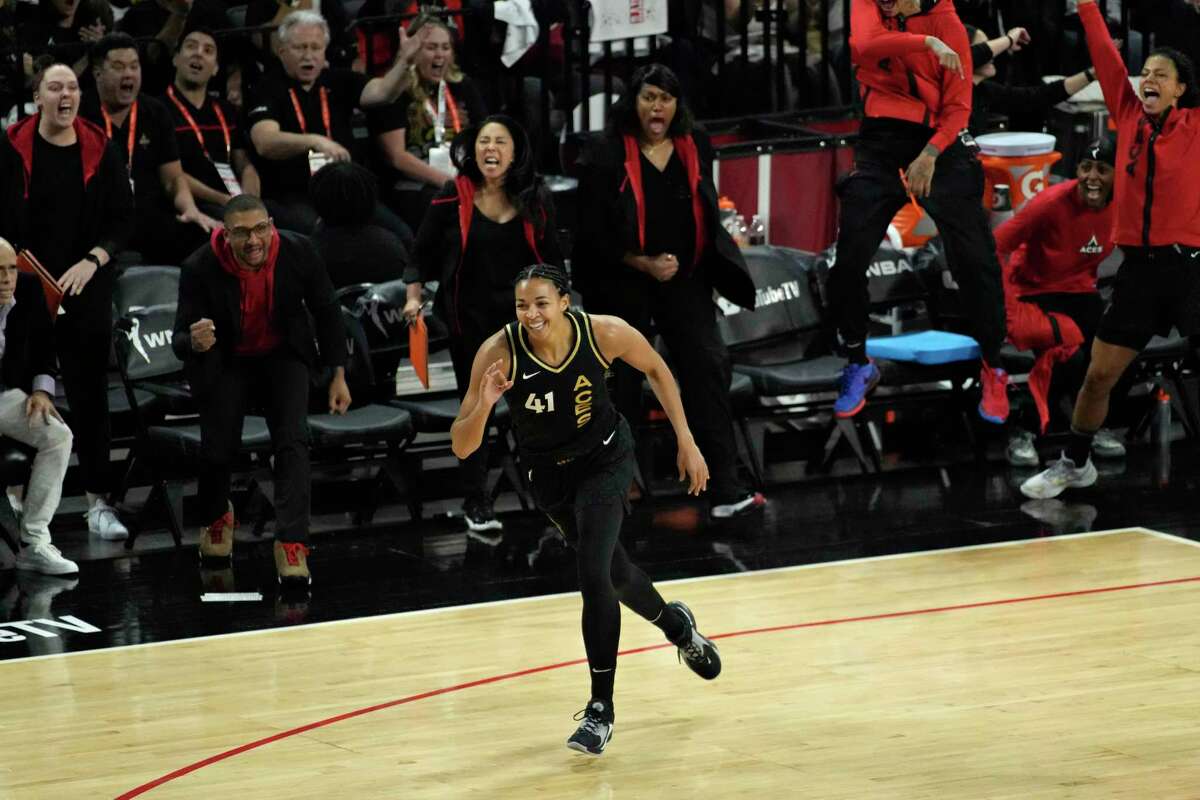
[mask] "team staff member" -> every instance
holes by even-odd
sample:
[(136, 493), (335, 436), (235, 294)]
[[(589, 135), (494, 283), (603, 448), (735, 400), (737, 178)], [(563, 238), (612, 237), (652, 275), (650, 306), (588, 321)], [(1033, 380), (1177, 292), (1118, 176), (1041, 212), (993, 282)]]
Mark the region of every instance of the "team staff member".
[(469, 391), (451, 430), (453, 450), (464, 459), (483, 441), (490, 413), (501, 396), (511, 391), (510, 405), (522, 461), (529, 473), (536, 501), (576, 550), (583, 605), (582, 630), (591, 677), (591, 693), (579, 727), (566, 743), (573, 749), (599, 756), (611, 738), (614, 718), (612, 699), (620, 631), (621, 603), (661, 629), (693, 671), (709, 681), (719, 675), (722, 665), (716, 646), (697, 631), (694, 615), (682, 602), (666, 603), (642, 570), (631, 562), (618, 537), (627, 508), (626, 492), (634, 471), (633, 442), (628, 424), (617, 411), (607, 392), (605, 373), (618, 358), (646, 375), (677, 436), (679, 480), (688, 480), (690, 495), (704, 491), (710, 473), (689, 429), (678, 390), (668, 367), (640, 333), (617, 317), (594, 317), (570, 310), (566, 273), (556, 267), (538, 264), (521, 271), (515, 284), (516, 320), (488, 338), (475, 355)]
[[(1116, 139), (1107, 137), (1092, 144), (1077, 166), (1077, 178), (1045, 189), (994, 232), (1004, 277), (1008, 339), (1020, 349), (1036, 351), (1037, 359), (1027, 382), (1039, 413), (1039, 431), (1044, 433), (1048, 424), (1052, 376), (1055, 396), (1076, 395), (1085, 375), (1092, 340), (1104, 308), (1097, 287), (1097, 270), (1114, 248), (1110, 237), (1115, 213), (1111, 201), (1115, 177)], [(1039, 464), (1033, 433), (1013, 424), (1007, 454), (1009, 463), (1020, 467)], [(1097, 455), (1123, 456), (1124, 446), (1107, 431), (1093, 443)]]
[[(694, 129), (677, 77), (666, 66), (654, 65), (635, 72), (627, 97), (611, 111), (612, 126), (604, 141), (581, 158), (579, 233), (573, 259), (587, 306), (595, 311), (617, 314), (646, 334), (653, 323), (665, 341), (679, 374), (689, 418), (712, 462), (713, 474), (710, 514), (724, 519), (763, 506), (764, 498), (740, 484), (730, 401), (731, 361), (717, 329), (713, 290), (750, 311), (755, 307), (755, 288), (740, 251), (718, 220), (717, 199), (710, 172), (713, 159), (707, 138)], [(633, 369), (617, 365), (614, 390), (622, 412), (638, 420), (642, 397), (642, 378)]]
[[(329, 161), (351, 160), (354, 143), (352, 116), (355, 109), (382, 105), (396, 100), (402, 92), (405, 68), (421, 43), (421, 36), (409, 37), (401, 32), (401, 45), (392, 68), (381, 77), (371, 79), (350, 70), (328, 69), (326, 54), (331, 30), (323, 17), (315, 12), (299, 11), (291, 13), (278, 28), (278, 54), (284, 70), (265, 77), (256, 84), (246, 106), (245, 121), (262, 181), (263, 196), (268, 199), (281, 227), (310, 234), (318, 220), (308, 200), (309, 176)], [(377, 212), (377, 222), (397, 233), (407, 245), (411, 243), (412, 231), (382, 206)]]
[(156, 100), (141, 93), (142, 74), (139, 54), (134, 41), (127, 34), (110, 34), (93, 45), (90, 57), (97, 87), (96, 100), (85, 104), (82, 114), (100, 127), (118, 147), (126, 163), (133, 189), (136, 212), (133, 236), (128, 246), (141, 254), (146, 263), (177, 264), (204, 242), (207, 234), (220, 224), (197, 208), (180, 162), (173, 124), (165, 107)]
[[(534, 168), (533, 155), (526, 132), (514, 119), (498, 114), (461, 133), (453, 141), (450, 153), (460, 177), (445, 184), (419, 229), (412, 265), (405, 271), (408, 295), (404, 313), (411, 322), (420, 312), (423, 283), (435, 280), (440, 281), (434, 309), (452, 327), (451, 356), (460, 397), (467, 395), (473, 358), (481, 343), (512, 316), (512, 280), (527, 264), (543, 262), (561, 266), (562, 260), (548, 194)], [(500, 530), (503, 524), (495, 517), (487, 487), (488, 449), (484, 443), (459, 465), (465, 497), (463, 511), (470, 531)]]
[(1184, 337), (1200, 333), (1200, 171), (1196, 166), (1200, 151), (1200, 111), (1196, 107), (1199, 94), (1194, 65), (1184, 53), (1168, 48), (1157, 49), (1146, 59), (1138, 91), (1131, 88), (1124, 63), (1093, 0), (1079, 0), (1079, 14), (1111, 116), (1116, 121), (1121, 147), (1117, 155), (1115, 240), (1126, 256), (1116, 279), (1111, 305), (1100, 322), (1088, 372), (1075, 404), (1070, 441), (1062, 458), (1023, 484), (1020, 491), (1031, 498), (1053, 498), (1067, 488), (1091, 486), (1098, 477), (1090, 457), (1093, 438), (1107, 416), (1111, 389), (1155, 333), (1165, 334), (1175, 326)]
[(991, 423), (1002, 424), (1008, 416), (1007, 374), (996, 365), (1005, 335), (1003, 293), (994, 242), (982, 204), (983, 170), (965, 136), (972, 105), (971, 64), (967, 39), (952, 0), (852, 0), (851, 49), (866, 113), (855, 149), (855, 170), (838, 185), (841, 202), (835, 267), (831, 270), (828, 289), (833, 317), (848, 359), (834, 409), (840, 418), (858, 414), (881, 375), (865, 355), (869, 301), (867, 267), (897, 210), (907, 201), (905, 183), (937, 224), (982, 356), (980, 416)]
[(174, 58), (175, 76), (163, 99), (174, 124), (181, 165), (190, 191), (199, 205), (216, 213), (236, 194), (260, 195), (260, 180), (256, 169), (250, 162), (236, 111), (223, 100), (209, 95), (208, 85), (218, 69), (218, 46), (214, 35), (206, 29), (197, 29), (188, 33), (181, 41)]
[(87, 520), (89, 532), (106, 539), (124, 539), (129, 533), (107, 501), (111, 483), (107, 369), (112, 338), (113, 256), (124, 248), (132, 230), (133, 202), (123, 156), (117, 146), (107, 141), (103, 130), (78, 116), (81, 94), (76, 74), (65, 64), (52, 64), (34, 76), (34, 100), (38, 113), (8, 128), (0, 146), (0, 233), (17, 247), (30, 250), (61, 285), (65, 294), (53, 337), (75, 434), (75, 442), (88, 503)]
[(344, 324), (325, 267), (311, 242), (302, 235), (276, 230), (261, 199), (241, 194), (224, 206), (224, 231), (214, 231), (209, 245), (195, 252), (183, 265), (173, 340), (174, 351), (185, 363), (191, 387), (198, 400), (202, 440), (198, 499), (203, 519), (213, 520), (201, 530), (201, 557), (227, 557), (231, 554), (235, 521), (229, 499), (230, 470), (240, 446), (243, 421), (249, 407), (263, 407), (272, 439), (277, 523), (274, 553), (279, 579), (308, 584), (311, 580), (307, 562), (311, 488), (307, 420), (310, 372), (323, 366), (334, 370), (328, 390), (329, 413), (343, 414), (352, 401), (344, 377), (346, 352)]

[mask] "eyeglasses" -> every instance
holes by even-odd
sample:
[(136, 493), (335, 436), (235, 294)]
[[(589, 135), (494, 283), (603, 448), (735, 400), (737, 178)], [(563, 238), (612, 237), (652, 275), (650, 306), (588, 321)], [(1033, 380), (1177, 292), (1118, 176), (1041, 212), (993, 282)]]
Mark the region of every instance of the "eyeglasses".
[(242, 227), (227, 228), (227, 234), (231, 241), (244, 242), (248, 240), (252, 235), (259, 239), (267, 238), (271, 235), (273, 228), (273, 219), (269, 219), (250, 228)]

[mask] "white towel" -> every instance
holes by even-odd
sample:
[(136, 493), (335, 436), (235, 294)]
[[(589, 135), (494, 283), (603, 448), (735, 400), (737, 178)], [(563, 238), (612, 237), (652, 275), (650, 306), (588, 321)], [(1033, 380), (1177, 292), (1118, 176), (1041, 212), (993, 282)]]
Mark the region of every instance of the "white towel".
[(531, 6), (531, 0), (502, 0), (494, 5), (495, 19), (506, 23), (506, 33), (501, 58), (502, 63), (507, 67), (514, 66), (537, 41), (540, 30), (538, 22)]

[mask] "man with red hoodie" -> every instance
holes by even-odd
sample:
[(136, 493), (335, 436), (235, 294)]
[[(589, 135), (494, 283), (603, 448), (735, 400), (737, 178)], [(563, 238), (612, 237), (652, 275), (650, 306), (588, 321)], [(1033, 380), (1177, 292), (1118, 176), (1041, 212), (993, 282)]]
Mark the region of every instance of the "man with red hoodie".
[(249, 406), (262, 408), (272, 437), (277, 525), (274, 552), (279, 579), (307, 586), (311, 580), (306, 558), (310, 508), (310, 478), (307, 417), (311, 371), (323, 365), (334, 372), (328, 388), (329, 413), (343, 414), (352, 402), (343, 372), (347, 355), (344, 322), (322, 259), (306, 236), (276, 230), (260, 198), (240, 194), (224, 207), (224, 229), (213, 231), (209, 244), (197, 250), (183, 263), (173, 341), (174, 351), (185, 362), (189, 381), (199, 405), (202, 443), (198, 498), (203, 519), (212, 521), (201, 530), (200, 551), (202, 558), (227, 558), (232, 554), (234, 513), (228, 499), (231, 467), (240, 445), (243, 420)]
[(908, 201), (906, 187), (936, 222), (944, 241), (948, 259), (982, 355), (980, 416), (998, 425), (1008, 418), (1007, 375), (996, 366), (1005, 334), (1003, 293), (992, 235), (982, 206), (983, 172), (967, 130), (972, 94), (970, 48), (952, 0), (851, 0), (851, 50), (866, 114), (856, 147), (854, 171), (838, 184), (841, 203), (836, 259), (828, 287), (834, 320), (848, 359), (834, 409), (840, 418), (858, 414), (881, 375), (865, 354), (869, 303), (867, 268), (896, 212)]

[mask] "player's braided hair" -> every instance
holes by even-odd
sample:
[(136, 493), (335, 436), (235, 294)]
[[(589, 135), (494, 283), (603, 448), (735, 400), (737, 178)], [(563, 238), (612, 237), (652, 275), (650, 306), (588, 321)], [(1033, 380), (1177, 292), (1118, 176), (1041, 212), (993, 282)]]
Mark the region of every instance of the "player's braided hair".
[(564, 269), (553, 264), (539, 263), (524, 267), (517, 275), (513, 283), (514, 286), (530, 279), (543, 279), (552, 282), (562, 296), (568, 296), (570, 291), (570, 283), (568, 275)]

